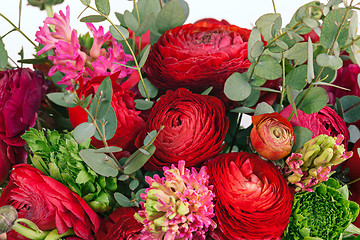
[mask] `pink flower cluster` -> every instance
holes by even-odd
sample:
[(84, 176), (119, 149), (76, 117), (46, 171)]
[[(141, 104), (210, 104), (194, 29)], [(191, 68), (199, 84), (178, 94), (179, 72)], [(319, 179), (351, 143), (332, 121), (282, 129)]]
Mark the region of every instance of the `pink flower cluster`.
[(209, 177), (206, 171), (206, 167), (202, 167), (198, 173), (193, 167), (191, 171), (185, 168), (185, 161), (179, 161), (177, 169), (173, 164), (170, 168), (164, 166), (164, 177), (162, 178), (155, 174), (153, 178), (146, 176), (146, 181), (150, 186), (142, 196), (146, 203), (141, 202), (143, 210), (141, 210), (134, 216), (145, 225), (140, 239), (205, 239), (205, 235), (208, 230), (216, 228), (216, 223), (210, 218), (214, 217), (214, 205), (212, 201), (215, 196), (212, 190), (214, 186), (208, 186), (208, 181)]
[[(73, 81), (82, 76), (85, 82), (96, 76), (108, 76), (116, 72), (120, 71), (119, 78), (124, 78), (130, 75), (135, 69), (125, 67), (128, 61), (133, 60), (132, 56), (125, 53), (121, 45), (117, 43), (116, 39), (111, 36), (110, 32), (105, 33), (101, 25), (97, 30), (92, 23), (87, 23), (87, 26), (91, 32), (94, 38), (92, 46), (89, 51), (84, 50), (80, 45), (76, 30), (70, 28), (70, 9), (67, 5), (66, 12), (66, 16), (61, 10), (59, 14), (55, 13), (53, 18), (49, 17), (45, 19), (43, 27), (39, 27), (40, 30), (36, 32), (36, 41), (45, 46), (37, 53), (38, 56), (52, 49), (54, 54), (48, 57), (54, 64), (49, 71), (49, 76), (54, 75), (58, 70), (66, 75), (57, 83), (68, 85), (67, 89), (73, 89)], [(50, 25), (54, 26), (54, 31), (51, 31)], [(108, 48), (103, 48), (104, 44), (108, 44)]]

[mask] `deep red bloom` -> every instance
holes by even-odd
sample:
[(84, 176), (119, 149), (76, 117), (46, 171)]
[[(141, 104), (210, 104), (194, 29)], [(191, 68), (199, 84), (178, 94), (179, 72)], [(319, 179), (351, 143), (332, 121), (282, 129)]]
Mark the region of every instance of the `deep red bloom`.
[[(300, 110), (296, 113), (298, 114), (298, 120), (294, 114), (293, 118), (290, 121), (293, 127), (298, 126), (307, 128), (313, 132), (313, 138), (321, 134), (325, 134), (330, 136), (335, 137), (339, 134), (344, 135), (344, 145), (346, 150), (349, 142), (350, 134), (345, 122), (332, 108), (326, 106), (318, 112), (310, 114), (307, 114)], [(291, 104), (279, 113), (286, 118), (288, 118), (292, 110)]]
[(156, 150), (154, 154), (145, 165), (145, 169), (150, 171), (155, 170), (161, 171), (163, 166), (171, 167), (171, 164), (176, 164), (181, 160), (185, 160), (187, 168), (192, 167), (197, 167), (206, 160), (216, 155), (223, 149), (222, 145), (228, 128), (228, 120), (225, 114), (225, 108), (222, 102), (218, 98), (211, 96), (195, 94), (183, 88), (174, 91), (169, 91), (158, 100), (152, 109), (145, 127), (138, 136), (135, 143), (137, 147), (141, 147), (148, 131), (159, 130), (162, 125), (164, 128), (157, 137), (154, 143)]
[(274, 113), (264, 114), (253, 116), (252, 117), (253, 128), (252, 129), (250, 135), (251, 142), (253, 147), (260, 155), (269, 160), (278, 160), (285, 157), (290, 153), (293, 146), (295, 142), (294, 133), (293, 129), (289, 121), (279, 114), (280, 113)]
[(143, 225), (134, 218), (134, 214), (139, 210), (137, 208), (127, 207), (129, 208), (121, 207), (110, 214), (109, 218), (102, 221), (100, 228), (96, 235), (96, 239), (117, 240), (134, 240), (138, 239), (138, 235), (139, 235), (143, 227)]
[(238, 27), (234, 25), (229, 25), (222, 23), (218, 24), (208, 20), (201, 20), (196, 23), (183, 25), (166, 31), (152, 47), (147, 60), (143, 69), (152, 83), (161, 90), (174, 90), (181, 87), (187, 88), (192, 91), (199, 93), (212, 86), (214, 87), (214, 92), (218, 91), (222, 94), (224, 84), (226, 80), (233, 72), (246, 72), (250, 64), (247, 58), (247, 43), (251, 30)]
[(35, 121), (37, 116), (36, 112), (37, 112), (47, 88), (45, 80), (42, 75), (29, 69), (11, 69), (11, 70), (0, 71), (0, 138), (9, 145), (16, 146), (23, 146), (26, 142), (20, 137), (24, 132), (35, 125)]
[[(45, 175), (39, 170), (27, 164), (19, 164), (14, 166), (10, 176), (10, 180), (0, 197), (0, 206), (13, 205), (18, 212), (19, 218), (26, 218), (32, 221), (42, 230), (51, 230), (57, 228), (60, 235), (65, 232), (72, 227), (76, 235), (84, 239), (94, 239), (94, 234), (98, 229), (100, 225), (100, 221), (98, 216), (86, 203), (83, 199), (64, 185), (52, 178)], [(24, 239), (14, 231), (9, 231), (8, 236), (14, 239)]]
[[(111, 105), (114, 109), (117, 119), (117, 129), (113, 138), (106, 142), (111, 146), (117, 146), (127, 151), (131, 151), (135, 150), (134, 143), (136, 137), (140, 130), (144, 127), (145, 123), (141, 117), (139, 116), (140, 112), (135, 110), (134, 93), (128, 90), (124, 90), (116, 81), (119, 73), (109, 76), (112, 80), (113, 93)], [(97, 89), (105, 78), (105, 76), (101, 77), (96, 77), (92, 79), (79, 89), (78, 92), (79, 96), (85, 95), (85, 97), (91, 94), (95, 95)], [(71, 123), (74, 128), (80, 124), (88, 121), (88, 117), (85, 111), (80, 107), (73, 108), (69, 108), (69, 116)], [(103, 147), (103, 143), (93, 137), (91, 144), (97, 148)], [(127, 82), (122, 83), (127, 85)]]
[(0, 185), (6, 179), (9, 173), (10, 169), (12, 165), (21, 163), (25, 163), (27, 159), (27, 154), (24, 148), (22, 147), (10, 146), (0, 139)]
[(210, 179), (210, 183), (214, 185), (214, 191), (216, 195), (215, 212), (218, 223), (218, 227), (222, 232), (222, 234), (215, 234), (218, 239), (242, 239), (246, 240), (259, 239), (280, 239), (289, 221), (291, 210), (293, 194), (279, 170), (270, 162), (260, 159), (258, 155), (244, 152), (238, 152), (218, 155), (206, 163)]

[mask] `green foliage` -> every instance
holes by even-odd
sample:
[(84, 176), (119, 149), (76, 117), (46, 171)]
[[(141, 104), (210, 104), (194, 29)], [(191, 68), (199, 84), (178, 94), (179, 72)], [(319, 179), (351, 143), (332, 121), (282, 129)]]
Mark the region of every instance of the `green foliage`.
[(8, 55), (3, 42), (1, 38), (0, 39), (0, 69), (5, 68), (8, 63)]
[(81, 196), (95, 211), (100, 212), (106, 211), (113, 207), (112, 192), (117, 189), (116, 177), (107, 177), (101, 176), (91, 169), (81, 158), (79, 154), (82, 151), (94, 151), (93, 156), (103, 155), (104, 153), (95, 152), (100, 150), (90, 149), (90, 139), (80, 144), (76, 142), (71, 133), (59, 133), (55, 131), (48, 130), (45, 132), (34, 129), (29, 129), (22, 137), (27, 143), (33, 154), (30, 159), (35, 167), (42, 171), (47, 175), (59, 181)]
[(330, 178), (327, 182), (324, 182), (314, 189), (314, 192), (302, 192), (295, 194), (289, 224), (286, 230), (284, 239), (294, 240), (307, 239), (312, 239), (314, 238), (331, 240), (332, 239), (340, 239), (341, 234), (345, 231), (352, 221), (354, 221), (359, 212), (359, 207), (357, 203), (348, 200), (342, 193), (341, 185), (334, 179)]
[(249, 96), (251, 92), (251, 88), (250, 84), (246, 81), (248, 79), (241, 74), (237, 72), (234, 72), (226, 81), (224, 87), (224, 92), (226, 96), (230, 99), (234, 101), (241, 101), (245, 99)]

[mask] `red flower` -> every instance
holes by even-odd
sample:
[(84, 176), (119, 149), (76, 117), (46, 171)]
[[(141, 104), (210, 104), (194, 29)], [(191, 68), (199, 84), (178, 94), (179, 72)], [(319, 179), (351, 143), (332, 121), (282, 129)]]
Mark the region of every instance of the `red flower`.
[(216, 195), (215, 213), (218, 223), (218, 227), (223, 233), (214, 235), (219, 239), (244, 239), (248, 240), (257, 239), (280, 239), (289, 221), (291, 210), (293, 195), (281, 173), (272, 163), (260, 159), (258, 155), (242, 152), (219, 155), (207, 162), (208, 172), (210, 176), (210, 183), (214, 185), (214, 191)]
[(27, 159), (27, 154), (24, 148), (22, 147), (10, 146), (0, 139), (0, 184), (4, 182), (8, 175), (11, 167), (12, 165), (21, 163), (25, 163)]
[[(26, 218), (34, 222), (42, 230), (51, 230), (56, 228), (60, 234), (65, 232), (72, 227), (76, 235), (84, 239), (94, 239), (93, 235), (98, 230), (100, 223), (98, 216), (86, 203), (83, 199), (59, 182), (45, 175), (39, 170), (27, 164), (20, 164), (14, 166), (10, 176), (10, 180), (0, 198), (0, 206), (13, 205), (18, 212), (19, 218)], [(13, 230), (8, 233), (8, 236), (14, 239), (24, 239)]]
[(171, 167), (171, 164), (176, 164), (181, 160), (185, 160), (187, 168), (191, 167), (198, 166), (206, 160), (218, 154), (223, 148), (222, 144), (224, 140), (228, 127), (228, 120), (225, 114), (225, 108), (221, 101), (215, 97), (204, 95), (195, 94), (183, 88), (176, 91), (169, 91), (164, 95), (160, 99), (154, 106), (146, 123), (146, 126), (136, 139), (136, 146), (141, 147), (147, 132), (154, 130), (159, 130), (162, 125), (164, 128), (157, 137), (154, 143), (156, 150), (154, 154), (145, 165), (147, 171), (157, 170), (161, 171), (163, 166)]
[(20, 137), (25, 131), (34, 126), (37, 115), (36, 113), (40, 107), (41, 101), (46, 91), (47, 87), (45, 80), (40, 74), (29, 69), (10, 69), (12, 70), (0, 71), (0, 137), (6, 144), (14, 146), (23, 146), (26, 142)]
[[(117, 119), (117, 129), (113, 138), (106, 142), (111, 146), (117, 146), (127, 151), (131, 151), (135, 150), (134, 143), (136, 137), (139, 131), (144, 127), (145, 123), (141, 117), (139, 116), (140, 112), (135, 110), (134, 93), (128, 90), (124, 90), (116, 81), (119, 73), (111, 75), (113, 91), (111, 105), (114, 109)], [(105, 78), (105, 76), (100, 77), (96, 77), (92, 79), (83, 86), (80, 87), (78, 94), (80, 96), (84, 95), (85, 97), (91, 94), (95, 94), (97, 89)], [(69, 116), (71, 123), (74, 128), (80, 124), (88, 121), (88, 117), (85, 111), (80, 107), (73, 108), (69, 108)], [(103, 147), (103, 143), (93, 137), (91, 144), (97, 148)], [(127, 82), (122, 83), (126, 84)]]
[(250, 137), (253, 148), (262, 156), (270, 160), (278, 160), (285, 157), (290, 153), (293, 146), (295, 142), (293, 129), (290, 123), (284, 117), (277, 113), (271, 113), (269, 114), (264, 114), (260, 115), (252, 116), (253, 127), (250, 134)]
[[(346, 150), (349, 142), (350, 134), (345, 122), (332, 108), (326, 106), (318, 112), (310, 114), (307, 114), (300, 110), (296, 113), (298, 114), (298, 120), (295, 115), (294, 115), (290, 122), (293, 127), (298, 126), (307, 128), (313, 132), (313, 138), (321, 134), (325, 134), (330, 136), (335, 137), (339, 134), (344, 135), (344, 146)], [(288, 118), (293, 108), (289, 105), (279, 113), (286, 118)]]
[(110, 214), (109, 218), (102, 221), (99, 231), (95, 234), (97, 239), (115, 240), (134, 240), (138, 239), (138, 235), (142, 231), (143, 225), (134, 218), (134, 214), (138, 211), (136, 210), (138, 209), (129, 207), (128, 208), (120, 207)]
[(143, 69), (152, 83), (161, 90), (174, 90), (181, 87), (187, 88), (195, 92), (199, 93), (214, 85), (214, 92), (218, 91), (223, 92), (223, 87), (226, 80), (233, 72), (246, 72), (251, 63), (247, 59), (247, 43), (251, 30), (238, 27), (234, 25), (228, 25), (224, 23), (217, 24), (215, 21), (206, 20), (201, 20), (194, 24), (188, 24), (166, 31), (152, 47), (147, 60)]

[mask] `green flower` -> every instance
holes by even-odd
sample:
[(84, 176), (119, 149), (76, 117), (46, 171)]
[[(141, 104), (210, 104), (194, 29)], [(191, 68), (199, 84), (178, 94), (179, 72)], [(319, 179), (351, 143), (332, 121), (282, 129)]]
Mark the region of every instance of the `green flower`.
[(342, 187), (337, 181), (331, 178), (327, 182), (323, 182), (315, 188), (313, 192), (302, 192), (295, 194), (289, 224), (286, 230), (284, 239), (291, 240), (309, 239), (312, 238), (328, 240), (335, 239), (339, 239), (341, 235), (346, 229), (356, 218), (359, 212), (359, 206), (357, 203), (347, 200), (346, 187)]
[(34, 166), (49, 176), (57, 180), (67, 186), (73, 191), (81, 196), (95, 212), (102, 212), (111, 209), (113, 203), (112, 194), (117, 188), (117, 181), (115, 177), (106, 177), (99, 175), (86, 165), (79, 155), (80, 150), (90, 148), (90, 139), (82, 144), (78, 144), (70, 133), (65, 134), (61, 134), (56, 131), (47, 130), (46, 135), (43, 131), (39, 131), (35, 129), (30, 129), (30, 131), (26, 132), (22, 137), (28, 144), (34, 155), (30, 157)]

